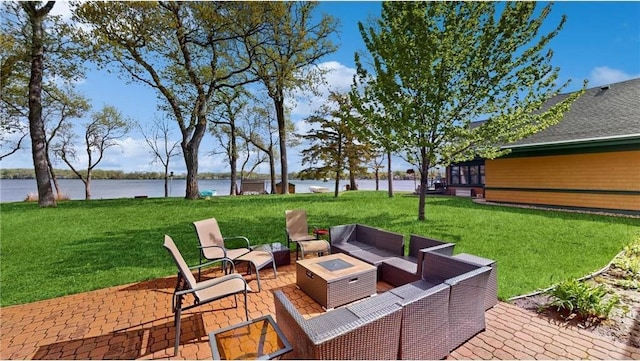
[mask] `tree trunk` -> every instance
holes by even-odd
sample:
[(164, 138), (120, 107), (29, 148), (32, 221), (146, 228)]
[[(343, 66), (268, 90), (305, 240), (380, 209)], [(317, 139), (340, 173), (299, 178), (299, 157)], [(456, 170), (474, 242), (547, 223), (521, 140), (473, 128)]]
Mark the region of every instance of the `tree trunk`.
[(168, 173), (168, 160), (166, 166), (165, 164), (164, 175), (164, 194), (165, 198), (169, 196), (169, 191), (168, 182), (169, 178)]
[(420, 177), (420, 189), (419, 200), (418, 221), (425, 221), (425, 211), (426, 195), (427, 183), (428, 171), (430, 166), (427, 154), (426, 148), (422, 146), (421, 150)]
[(85, 200), (90, 200), (91, 198), (90, 183), (91, 185), (91, 171), (88, 171), (87, 174), (86, 180), (83, 181), (85, 186)]
[(230, 195), (234, 197), (237, 193), (237, 146), (235, 134), (235, 126), (232, 121), (230, 128), (230, 136), (231, 146), (229, 162), (230, 164)]
[(391, 166), (391, 152), (388, 152), (387, 156), (388, 160), (388, 168), (387, 166), (388, 172), (388, 194), (389, 198), (393, 198), (393, 176)]
[(379, 189), (379, 170), (376, 166), (375, 173), (375, 190), (378, 191)]
[(53, 192), (50, 175), (46, 144), (46, 134), (42, 117), (42, 86), (44, 63), (44, 28), (43, 23), (44, 19), (53, 6), (54, 2), (49, 2), (40, 9), (36, 9), (34, 3), (26, 3), (22, 5), (29, 18), (32, 29), (31, 62), (31, 70), (28, 93), (29, 115), (28, 115), (32, 148), (32, 155), (38, 192), (38, 203), (40, 207), (56, 207), (57, 205)]
[(274, 100), (278, 125), (279, 140), (280, 154), (281, 176), (281, 190), (282, 194), (288, 194), (288, 172), (286, 146), (286, 126), (284, 110), (284, 102), (282, 94), (278, 94)]
[(271, 187), (271, 194), (275, 194), (276, 192), (275, 184), (276, 180), (275, 167), (275, 160), (273, 154), (273, 150), (268, 153), (270, 171)]
[(198, 150), (202, 139), (206, 130), (206, 119), (202, 114), (199, 118), (199, 121), (195, 128), (190, 141), (186, 143), (181, 143), (183, 153), (185, 161), (185, 165), (187, 170), (186, 181), (185, 199), (199, 199), (200, 197), (197, 179), (198, 171)]

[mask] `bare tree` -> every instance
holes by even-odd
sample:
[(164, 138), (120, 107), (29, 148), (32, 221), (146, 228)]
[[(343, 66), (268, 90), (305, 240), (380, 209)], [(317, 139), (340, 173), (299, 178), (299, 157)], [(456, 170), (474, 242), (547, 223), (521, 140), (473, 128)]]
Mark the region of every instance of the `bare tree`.
[(171, 157), (172, 158), (180, 155), (180, 141), (173, 141), (171, 136), (170, 121), (166, 118), (161, 119), (155, 118), (152, 125), (146, 128), (146, 129), (139, 125), (142, 134), (146, 142), (150, 149), (150, 153), (154, 156), (152, 163), (159, 162), (162, 164), (164, 172), (164, 196), (169, 197), (169, 187), (168, 183), (169, 179), (169, 169)]
[(43, 114), (43, 120), (47, 134), (46, 143), (46, 154), (49, 168), (49, 172), (55, 188), (58, 200), (62, 195), (55, 170), (53, 166), (56, 158), (52, 159), (52, 154), (55, 158), (55, 153), (51, 148), (54, 140), (60, 130), (66, 128), (70, 128), (67, 126), (69, 119), (79, 118), (83, 117), (90, 109), (89, 100), (76, 92), (69, 86), (60, 89), (56, 87), (45, 88), (43, 102), (45, 106)]
[(130, 128), (131, 121), (124, 118), (120, 112), (113, 106), (105, 106), (101, 111), (93, 114), (91, 122), (85, 126), (84, 143), (87, 159), (86, 171), (82, 173), (72, 164), (72, 160), (77, 160), (77, 157), (74, 142), (77, 137), (74, 132), (70, 124), (66, 124), (59, 130), (60, 134), (59, 142), (53, 146), (54, 151), (84, 183), (85, 187), (85, 200), (91, 199), (90, 185), (92, 177), (92, 171), (100, 162), (103, 159), (105, 151), (109, 148), (117, 145), (116, 140), (123, 138), (128, 132)]
[(209, 131), (219, 143), (223, 150), (222, 152), (212, 152), (215, 154), (224, 154), (228, 158), (230, 169), (230, 189), (229, 194), (233, 196), (237, 194), (237, 175), (238, 145), (238, 134), (237, 129), (239, 118), (246, 117), (246, 109), (248, 102), (248, 94), (243, 88), (226, 89), (220, 92), (215, 100), (218, 103), (214, 110), (213, 115)]

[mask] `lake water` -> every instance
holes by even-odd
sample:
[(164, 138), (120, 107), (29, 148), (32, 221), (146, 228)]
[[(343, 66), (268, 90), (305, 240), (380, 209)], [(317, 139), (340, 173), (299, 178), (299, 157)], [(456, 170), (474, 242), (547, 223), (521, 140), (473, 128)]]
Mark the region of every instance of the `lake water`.
[[(92, 180), (90, 190), (93, 199), (132, 198), (136, 196), (145, 195), (149, 197), (164, 197), (164, 180)], [(35, 179), (22, 180), (0, 179), (0, 202), (10, 202), (23, 201), (31, 193), (38, 193)], [(62, 192), (68, 195), (71, 199), (78, 200), (84, 199), (84, 185), (80, 179), (61, 179), (59, 182)], [(217, 196), (229, 195), (230, 185), (230, 180), (199, 180), (199, 190), (216, 190)], [(309, 186), (320, 186), (327, 187), (333, 192), (334, 181), (330, 180), (326, 182), (315, 180), (290, 180), (290, 183), (294, 184), (296, 193), (310, 193)], [(186, 184), (185, 179), (175, 179), (170, 182), (170, 197), (184, 197)], [(415, 187), (414, 180), (393, 180), (393, 191), (413, 191)], [(375, 190), (375, 180), (358, 180), (357, 182), (360, 190)], [(388, 190), (387, 181), (382, 179), (379, 183), (379, 190)], [(348, 182), (343, 180), (340, 184), (340, 190), (344, 190)], [(266, 182), (266, 189), (270, 189), (270, 182)]]

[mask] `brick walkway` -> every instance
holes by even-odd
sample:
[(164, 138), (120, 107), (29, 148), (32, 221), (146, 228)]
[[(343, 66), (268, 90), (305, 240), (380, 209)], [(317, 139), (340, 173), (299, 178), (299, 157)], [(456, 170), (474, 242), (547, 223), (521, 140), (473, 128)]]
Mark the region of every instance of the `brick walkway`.
[[(0, 359), (161, 359), (172, 358), (174, 339), (173, 315), (171, 311), (171, 297), (175, 282), (175, 277), (161, 279), (114, 287), (23, 305), (0, 308)], [(504, 303), (500, 303), (486, 313), (487, 329), (452, 352), (450, 359), (640, 359), (640, 349), (622, 344), (616, 344), (585, 331), (552, 323), (526, 310)], [(243, 321), (244, 311), (240, 296), (240, 307), (233, 308), (233, 298), (217, 301), (183, 313), (181, 344), (176, 359), (210, 359), (212, 355), (208, 342), (208, 332)], [(311, 316), (322, 312), (320, 306), (295, 287), (295, 269), (293, 265), (278, 268), (278, 276), (275, 280), (270, 270), (261, 272), (262, 292), (249, 294), (249, 310), (251, 319), (267, 314), (275, 315), (272, 290), (281, 288), (303, 314)], [(255, 291), (257, 285), (253, 276), (246, 276)], [(381, 293), (389, 286), (381, 283), (378, 288)]]

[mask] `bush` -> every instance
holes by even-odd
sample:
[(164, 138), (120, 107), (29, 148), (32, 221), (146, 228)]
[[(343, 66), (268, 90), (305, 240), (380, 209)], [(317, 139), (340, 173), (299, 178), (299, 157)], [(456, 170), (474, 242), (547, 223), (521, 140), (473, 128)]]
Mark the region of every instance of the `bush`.
[(599, 323), (602, 319), (607, 319), (612, 309), (621, 302), (616, 295), (609, 295), (609, 291), (602, 285), (597, 286), (593, 286), (581, 281), (573, 280), (567, 280), (557, 285), (546, 293), (551, 297), (551, 302), (545, 305), (544, 308), (554, 307), (567, 318), (578, 316), (580, 321), (587, 325)]
[(611, 266), (614, 274), (620, 278), (628, 280), (640, 280), (640, 238), (636, 238), (634, 242), (624, 247), (624, 254), (614, 260)]

